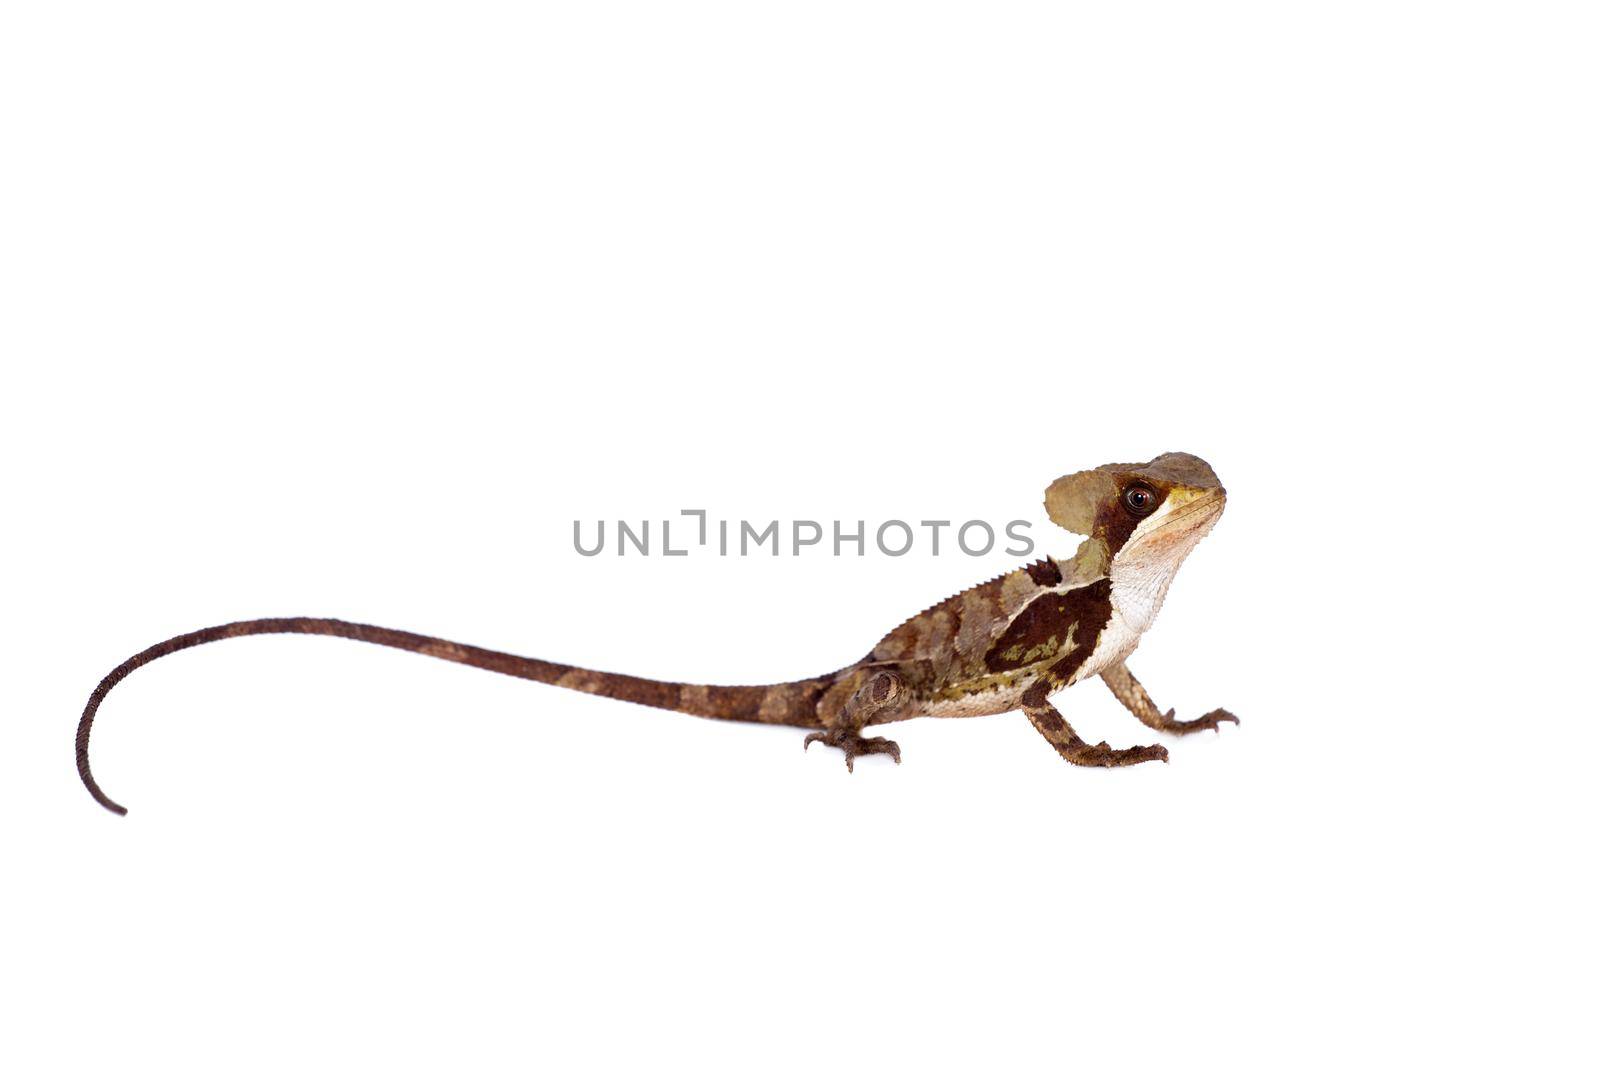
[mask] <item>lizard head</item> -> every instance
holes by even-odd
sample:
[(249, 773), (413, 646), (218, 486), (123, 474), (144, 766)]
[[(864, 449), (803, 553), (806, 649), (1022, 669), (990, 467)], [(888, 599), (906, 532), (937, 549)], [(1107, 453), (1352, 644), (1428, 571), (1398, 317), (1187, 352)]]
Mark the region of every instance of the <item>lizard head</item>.
[(1220, 517), (1227, 495), (1213, 469), (1204, 460), (1186, 453), (1165, 453), (1146, 463), (1114, 463), (1059, 478), (1046, 490), (1045, 508), (1052, 521), (1071, 532), (1090, 537), (1109, 565), (1126, 564), (1144, 570), (1165, 571), (1167, 578)]

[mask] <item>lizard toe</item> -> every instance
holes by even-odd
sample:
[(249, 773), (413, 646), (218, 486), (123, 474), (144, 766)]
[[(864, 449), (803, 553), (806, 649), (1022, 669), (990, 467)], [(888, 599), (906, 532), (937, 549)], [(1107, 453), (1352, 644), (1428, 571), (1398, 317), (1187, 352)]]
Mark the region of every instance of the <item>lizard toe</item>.
[(890, 739), (878, 737), (864, 737), (852, 731), (836, 728), (809, 733), (804, 741), (807, 749), (813, 741), (821, 741), (824, 745), (839, 749), (844, 755), (847, 771), (853, 773), (855, 758), (859, 755), (887, 754), (898, 764), (902, 761), (898, 744)]
[(1175, 711), (1169, 710), (1164, 717), (1163, 729), (1175, 733), (1189, 733), (1207, 729), (1219, 732), (1222, 722), (1231, 722), (1237, 725), (1241, 721), (1229, 711), (1220, 708), (1194, 719), (1182, 720), (1176, 718)]

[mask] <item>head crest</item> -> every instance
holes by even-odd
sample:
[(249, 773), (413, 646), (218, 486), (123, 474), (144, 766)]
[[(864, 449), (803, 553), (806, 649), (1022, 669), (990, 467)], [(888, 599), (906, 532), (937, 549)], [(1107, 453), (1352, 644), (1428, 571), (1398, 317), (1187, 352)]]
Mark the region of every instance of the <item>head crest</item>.
[(1073, 533), (1085, 536), (1092, 535), (1101, 503), (1116, 493), (1116, 482), (1107, 471), (1096, 469), (1057, 478), (1047, 489), (1045, 495), (1045, 510), (1052, 521)]

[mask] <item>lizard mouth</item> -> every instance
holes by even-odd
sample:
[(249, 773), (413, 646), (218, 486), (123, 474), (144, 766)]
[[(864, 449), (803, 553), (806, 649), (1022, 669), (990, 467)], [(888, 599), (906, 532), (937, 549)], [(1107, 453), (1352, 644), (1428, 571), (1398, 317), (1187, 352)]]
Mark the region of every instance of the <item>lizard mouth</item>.
[(1147, 538), (1161, 534), (1177, 524), (1209, 527), (1218, 518), (1225, 505), (1226, 491), (1219, 488), (1208, 492), (1174, 510), (1157, 525), (1137, 532), (1134, 541), (1143, 541)]

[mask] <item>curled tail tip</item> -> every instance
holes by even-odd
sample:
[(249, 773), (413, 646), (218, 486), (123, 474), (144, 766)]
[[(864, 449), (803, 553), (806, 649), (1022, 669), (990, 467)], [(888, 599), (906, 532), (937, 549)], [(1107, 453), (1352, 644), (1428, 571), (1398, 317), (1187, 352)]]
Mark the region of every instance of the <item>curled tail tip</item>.
[(80, 768), (80, 776), (88, 792), (97, 803), (110, 812), (119, 816), (124, 816), (129, 812), (126, 807), (112, 800), (97, 784), (86, 768)]
[(93, 799), (105, 809), (119, 816), (125, 816), (128, 809), (114, 801), (100, 788), (89, 767), (87, 748), (87, 731), (80, 729), (75, 751), (78, 772), (82, 783)]
[(86, 779), (85, 784), (92, 798), (102, 807), (113, 814), (119, 816), (124, 816), (128, 813), (128, 809), (110, 798), (90, 779)]

